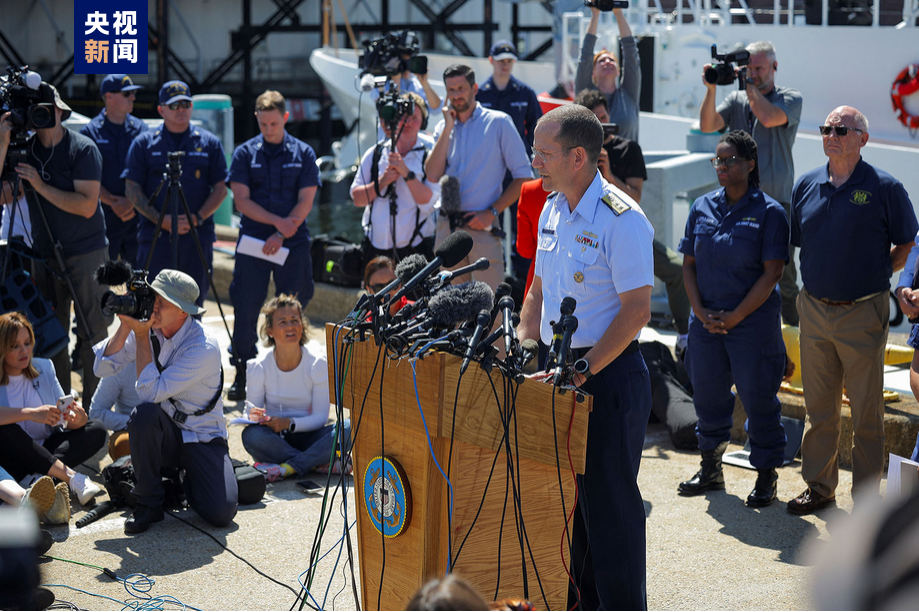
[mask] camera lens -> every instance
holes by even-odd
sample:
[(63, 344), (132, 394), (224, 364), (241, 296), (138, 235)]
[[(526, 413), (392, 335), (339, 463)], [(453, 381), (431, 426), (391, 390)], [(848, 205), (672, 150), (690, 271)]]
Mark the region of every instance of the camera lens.
[(133, 316), (137, 309), (137, 303), (133, 294), (129, 293), (125, 295), (118, 295), (108, 290), (103, 296), (101, 302), (101, 306), (103, 313), (107, 316), (112, 316), (116, 314), (121, 314)]
[(45, 129), (54, 126), (55, 120), (55, 115), (49, 106), (43, 105), (35, 105), (29, 112), (29, 120), (34, 129)]

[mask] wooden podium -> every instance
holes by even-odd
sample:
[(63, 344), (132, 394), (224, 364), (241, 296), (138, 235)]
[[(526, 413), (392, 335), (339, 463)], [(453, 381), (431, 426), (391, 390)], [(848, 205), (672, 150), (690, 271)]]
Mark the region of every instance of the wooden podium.
[[(410, 362), (380, 359), (371, 383), (379, 349), (372, 339), (351, 344), (342, 402), (350, 411), (353, 436), (353, 460), (362, 609), (401, 610), (417, 590), (430, 579), (446, 575), (449, 539), (453, 555), (470, 532), (452, 571), (472, 583), (488, 602), (493, 599), (500, 572), (498, 599), (524, 596), (522, 559), (513, 510), (513, 491), (508, 492), (505, 511), (507, 459), (501, 450), (478, 518), (469, 532), (478, 511), (505, 430), (489, 377), (477, 363), (470, 366), (457, 389), (461, 359), (445, 353), (433, 353), (416, 362), (418, 400)], [(528, 380), (519, 386), (516, 401), (516, 437), (511, 423), (511, 445), (519, 467), (521, 504), (529, 545), (550, 609), (566, 609), (568, 580), (561, 554), (569, 566), (567, 541), (563, 544), (564, 518), (558, 484), (552, 417), (552, 385)], [(379, 472), (381, 454), (400, 464), (410, 493), (409, 522), (398, 536), (385, 538), (385, 570), (380, 588), (384, 559), (383, 536), (368, 514), (367, 505), (374, 492), (363, 487), (368, 465)], [(567, 513), (572, 511), (575, 489), (571, 469), (581, 475), (585, 470), (588, 419), (592, 398), (583, 396), (579, 403), (571, 392), (555, 397), (559, 458)], [(448, 532), (449, 493), (447, 483), (432, 458), (425, 423), (436, 460), (446, 474), (451, 435), (454, 439), (451, 478), (454, 494), (452, 532)], [(539, 609), (545, 608), (530, 555), (526, 550), (529, 598)], [(335, 381), (333, 347), (337, 328), (330, 324), (326, 327), (331, 388)], [(503, 402), (503, 381), (496, 369), (490, 375)], [(338, 346), (334, 354), (340, 356), (347, 347)], [(456, 398), (456, 423), (453, 419)]]

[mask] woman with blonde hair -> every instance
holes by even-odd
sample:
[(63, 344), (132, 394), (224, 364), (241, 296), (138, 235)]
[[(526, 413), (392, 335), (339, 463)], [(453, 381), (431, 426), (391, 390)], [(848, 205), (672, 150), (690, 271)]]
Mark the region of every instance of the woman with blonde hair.
[(102, 490), (85, 476), (68, 466), (78, 465), (92, 457), (105, 444), (107, 433), (100, 422), (88, 420), (85, 410), (76, 401), (62, 411), (57, 404), (64, 394), (51, 361), (32, 357), (35, 335), (29, 320), (18, 311), (0, 315), (0, 465), (18, 482), (32, 474), (49, 475), (63, 482), (57, 485), (58, 498), (64, 498), (52, 511), (57, 519), (70, 515), (68, 488), (84, 506)]
[[(350, 446), (350, 421), (327, 423), (330, 410), (327, 362), (324, 350), (316, 343), (308, 343), (305, 320), (300, 302), (294, 297), (284, 294), (265, 303), (262, 311), (266, 319), (259, 333), (271, 349), (266, 355), (247, 361), (246, 415), (257, 424), (247, 425), (242, 434), (243, 445), (256, 461), (255, 467), (266, 474), (270, 482), (296, 474), (306, 474), (313, 470), (340, 473), (343, 464), (334, 455), (336, 447), (343, 451)], [(350, 464), (345, 463), (345, 471), (350, 472)]]

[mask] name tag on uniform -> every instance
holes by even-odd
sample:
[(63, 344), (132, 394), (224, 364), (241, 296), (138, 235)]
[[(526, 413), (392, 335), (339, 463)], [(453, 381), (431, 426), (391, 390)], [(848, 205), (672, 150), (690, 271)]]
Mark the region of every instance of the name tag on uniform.
[(281, 166), (284, 168), (302, 168), (302, 164), (300, 163), (288, 163)]
[(261, 164), (254, 162), (250, 164), (251, 169), (252, 168), (261, 168), (262, 166)]
[(541, 231), (542, 234), (553, 235), (555, 235), (555, 230), (547, 227), (543, 227)]

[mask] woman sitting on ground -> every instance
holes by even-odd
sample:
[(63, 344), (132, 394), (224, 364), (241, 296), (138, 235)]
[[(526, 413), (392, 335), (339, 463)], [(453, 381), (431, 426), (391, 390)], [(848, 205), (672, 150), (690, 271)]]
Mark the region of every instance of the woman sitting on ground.
[[(342, 465), (333, 452), (343, 444), (350, 448), (350, 420), (327, 424), (330, 410), (327, 361), (323, 349), (316, 343), (307, 344), (306, 324), (300, 303), (296, 298), (283, 294), (267, 302), (262, 311), (266, 318), (260, 332), (266, 345), (273, 348), (266, 355), (247, 361), (246, 416), (259, 424), (248, 425), (242, 432), (242, 441), (245, 448), (256, 461), (255, 467), (264, 473), (270, 482), (296, 474), (306, 474), (313, 470), (340, 473)], [(346, 471), (350, 471), (350, 464), (346, 464)]]
[(49, 475), (65, 483), (84, 506), (102, 490), (85, 476), (68, 466), (77, 465), (91, 458), (105, 444), (107, 434), (103, 425), (97, 421), (88, 420), (85, 410), (75, 402), (62, 414), (56, 404), (64, 395), (51, 361), (32, 357), (35, 337), (31, 324), (25, 316), (17, 311), (0, 315), (0, 463), (17, 482), (32, 474)]

